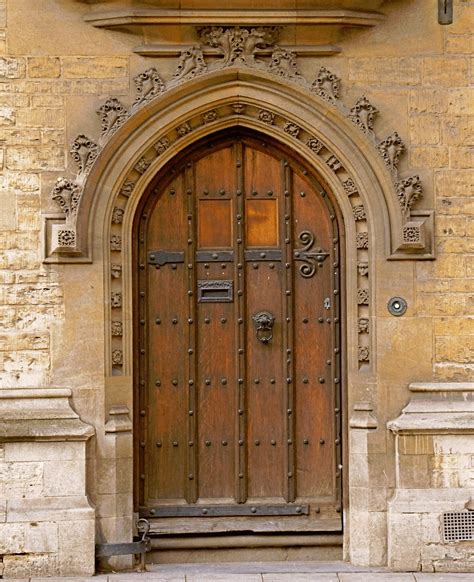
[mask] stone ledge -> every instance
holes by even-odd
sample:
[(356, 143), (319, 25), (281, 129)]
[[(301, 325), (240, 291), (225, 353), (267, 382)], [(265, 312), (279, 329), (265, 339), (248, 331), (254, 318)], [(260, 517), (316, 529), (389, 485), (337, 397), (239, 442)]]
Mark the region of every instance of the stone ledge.
[(2, 421), (0, 429), (0, 442), (17, 441), (86, 441), (94, 435), (94, 428), (81, 420), (70, 404), (71, 390), (62, 388), (13, 388), (0, 391), (0, 417)]
[(447, 433), (451, 434), (468, 433), (474, 434), (474, 383), (466, 382), (459, 382), (433, 383), (427, 382), (425, 383), (413, 383), (408, 386), (413, 395), (399, 417), (387, 423), (387, 428), (396, 434), (404, 434), (429, 433), (436, 434)]

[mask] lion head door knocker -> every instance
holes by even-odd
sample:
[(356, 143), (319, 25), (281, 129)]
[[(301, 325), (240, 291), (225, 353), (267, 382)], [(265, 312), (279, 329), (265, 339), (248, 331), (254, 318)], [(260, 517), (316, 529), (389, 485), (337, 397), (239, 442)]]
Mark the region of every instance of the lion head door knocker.
[(272, 340), (273, 336), (273, 326), (275, 318), (272, 314), (266, 311), (261, 311), (252, 316), (253, 321), (256, 329), (256, 336), (259, 341), (265, 344), (267, 344)]

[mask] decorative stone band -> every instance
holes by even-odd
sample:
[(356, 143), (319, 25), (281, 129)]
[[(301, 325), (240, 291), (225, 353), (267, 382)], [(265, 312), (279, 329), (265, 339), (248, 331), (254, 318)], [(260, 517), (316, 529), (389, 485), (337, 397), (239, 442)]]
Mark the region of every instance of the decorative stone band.
[(0, 442), (17, 441), (86, 441), (95, 434), (92, 426), (82, 421), (70, 405), (71, 390), (63, 388), (8, 388), (0, 391), (0, 417), (2, 421), (0, 425)]

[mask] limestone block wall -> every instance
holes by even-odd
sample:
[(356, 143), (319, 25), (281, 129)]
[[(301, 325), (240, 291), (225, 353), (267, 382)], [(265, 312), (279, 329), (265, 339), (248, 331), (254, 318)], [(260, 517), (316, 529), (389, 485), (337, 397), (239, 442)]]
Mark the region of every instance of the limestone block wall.
[[(337, 43), (343, 51), (332, 56), (299, 58), (301, 71), (311, 79), (323, 65), (340, 77), (342, 98), (350, 107), (364, 93), (380, 112), (376, 120), (377, 135), (388, 135), (396, 130), (407, 146), (399, 167), (404, 175), (420, 174), (424, 194), (416, 208), (435, 209), (435, 261), (389, 261), (377, 258), (377, 285), (374, 301), (373, 367), (352, 372), (348, 392), (346, 417), (355, 419), (347, 429), (348, 468), (344, 468), (348, 490), (346, 514), (346, 557), (359, 564), (386, 565), (388, 558), (388, 504), (396, 488), (395, 436), (385, 427), (388, 420), (396, 418), (410, 397), (408, 383), (418, 381), (465, 381), (472, 377), (474, 344), (474, 220), (472, 147), (474, 98), (470, 84), (473, 5), (468, 0), (454, 0), (454, 24), (442, 27), (437, 22), (437, 0), (402, 0), (380, 6), (387, 19), (371, 29), (344, 29)], [(132, 78), (153, 65), (166, 80), (172, 78), (178, 59), (143, 57), (131, 52), (135, 46), (146, 41), (146, 32), (96, 29), (82, 19), (92, 4), (73, 0), (36, 0), (33, 12), (30, 0), (0, 0), (0, 388), (70, 386), (75, 411), (96, 430), (87, 465), (87, 495), (96, 508), (99, 540), (126, 541), (132, 537), (132, 429), (130, 423), (121, 435), (106, 427), (118, 405), (128, 419), (134, 405), (125, 387), (127, 378), (108, 377), (104, 363), (104, 271), (99, 261), (82, 265), (43, 264), (42, 213), (59, 212), (49, 193), (59, 175), (75, 174), (76, 168), (68, 152), (71, 143), (80, 132), (95, 138), (101, 132), (96, 110), (112, 95), (131, 105), (136, 94)], [(162, 42), (193, 45), (196, 39), (192, 27), (166, 29)], [(387, 312), (387, 300), (394, 295), (406, 298), (409, 307), (403, 317), (395, 318)], [(286, 43), (310, 42), (312, 34), (289, 27), (284, 33)], [(449, 473), (441, 464), (431, 472), (440, 483), (451, 484)], [(465, 463), (464, 452), (454, 448), (455, 463)], [(21, 524), (18, 545), (27, 532)], [(415, 464), (413, 470), (421, 480), (421, 468)], [(351, 463), (355, 470), (349, 480)]]

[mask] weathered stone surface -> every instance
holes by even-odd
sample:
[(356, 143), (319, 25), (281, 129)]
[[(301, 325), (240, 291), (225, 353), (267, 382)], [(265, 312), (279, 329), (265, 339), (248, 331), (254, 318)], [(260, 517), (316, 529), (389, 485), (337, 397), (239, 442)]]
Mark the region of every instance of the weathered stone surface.
[(64, 78), (69, 79), (106, 79), (118, 77), (125, 77), (128, 73), (128, 63), (127, 59), (120, 57), (66, 57), (62, 59), (62, 65)]
[(60, 76), (61, 72), (61, 65), (59, 57), (30, 57), (27, 62), (28, 66), (28, 74), (30, 78), (56, 78)]

